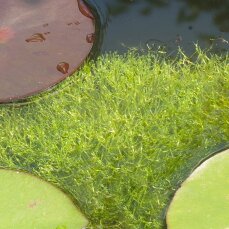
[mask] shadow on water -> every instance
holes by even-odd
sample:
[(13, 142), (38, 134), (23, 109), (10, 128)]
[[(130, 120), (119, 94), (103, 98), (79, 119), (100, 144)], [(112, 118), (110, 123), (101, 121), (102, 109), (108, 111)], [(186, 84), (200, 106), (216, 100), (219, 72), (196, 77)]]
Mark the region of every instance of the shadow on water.
[(93, 5), (102, 20), (103, 41), (101, 47), (101, 52), (113, 51), (117, 51), (121, 53), (126, 52), (128, 48), (135, 47), (141, 49), (157, 50), (163, 47), (169, 52), (176, 50), (180, 46), (187, 54), (191, 54), (195, 48), (194, 43), (197, 43), (201, 48), (206, 49), (211, 48), (212, 51), (218, 53), (228, 53), (229, 47), (229, 0), (207, 0), (203, 1), (195, 0), (189, 0), (185, 1), (179, 0), (86, 0), (88, 4)]
[(104, 35), (105, 34), (108, 22), (108, 11), (105, 4), (102, 2), (98, 3), (100, 2), (96, 0), (85, 0), (85, 3), (89, 6), (95, 17), (96, 18), (95, 23), (95, 27), (96, 41), (93, 46), (90, 56), (94, 57), (98, 55), (99, 54), (102, 47)]

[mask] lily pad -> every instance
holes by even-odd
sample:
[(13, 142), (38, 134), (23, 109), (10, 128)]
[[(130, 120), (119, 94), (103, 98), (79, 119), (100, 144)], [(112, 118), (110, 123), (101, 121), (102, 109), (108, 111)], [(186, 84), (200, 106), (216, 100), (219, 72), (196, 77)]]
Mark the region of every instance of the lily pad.
[(46, 1), (38, 0), (0, 0), (0, 99), (0, 103), (7, 103), (25, 99), (40, 92), (44, 91), (57, 84), (76, 71), (87, 57), (91, 51), (95, 38), (95, 20), (92, 13), (83, 0), (50, 0)]
[(0, 169), (0, 216), (0, 229), (12, 228), (23, 229), (55, 229), (59, 228), (72, 229), (81, 229), (87, 225), (87, 220), (77, 208), (69, 197), (59, 189), (52, 185), (36, 177), (26, 173), (18, 171), (6, 170)]
[(176, 193), (171, 203), (168, 211), (166, 220), (169, 229), (185, 229), (228, 229), (229, 227), (229, 154), (229, 150), (227, 150), (214, 156), (202, 163), (181, 186), (181, 187)]

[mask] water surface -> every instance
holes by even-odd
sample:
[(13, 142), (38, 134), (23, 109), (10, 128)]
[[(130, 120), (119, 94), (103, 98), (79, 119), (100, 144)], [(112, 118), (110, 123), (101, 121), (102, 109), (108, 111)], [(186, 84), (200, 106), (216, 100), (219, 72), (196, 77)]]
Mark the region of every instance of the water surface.
[(229, 50), (229, 0), (153, 0), (85, 0), (90, 4), (94, 5), (98, 10), (104, 24), (103, 31), (104, 34), (101, 49), (102, 52), (113, 51), (125, 52), (129, 47), (136, 47), (144, 49), (149, 48), (156, 49), (165, 45), (171, 51), (175, 49), (179, 46), (183, 48), (188, 53), (192, 52), (194, 48), (193, 44), (197, 43), (203, 48), (214, 47), (215, 51), (224, 52)]

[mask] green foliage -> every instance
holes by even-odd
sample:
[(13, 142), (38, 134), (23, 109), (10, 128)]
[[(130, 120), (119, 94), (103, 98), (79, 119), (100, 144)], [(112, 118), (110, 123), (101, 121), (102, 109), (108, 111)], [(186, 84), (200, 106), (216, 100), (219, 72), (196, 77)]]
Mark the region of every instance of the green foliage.
[(56, 90), (34, 100), (24, 106), (19, 106), (15, 104), (8, 106), (2, 104), (0, 114), (0, 165), (4, 167), (25, 169), (55, 183), (73, 195), (82, 211), (86, 214), (91, 223), (91, 228), (138, 228), (161, 228), (164, 211), (172, 194), (198, 161), (220, 146), (226, 145), (229, 141), (228, 111), (229, 72), (228, 57), (223, 59), (216, 56), (208, 57), (199, 51), (198, 59), (194, 64), (185, 56), (175, 61), (165, 59), (156, 55), (139, 55), (132, 53), (122, 56), (114, 54), (108, 54), (86, 64), (81, 71), (68, 79)]
[[(0, 182), (1, 186), (0, 191), (0, 216), (1, 214), (0, 225), (1, 229), (11, 228), (24, 229), (40, 228), (45, 229), (65, 229), (69, 228), (80, 229), (87, 225), (88, 221), (76, 207), (68, 196), (55, 187), (44, 181), (27, 173), (24, 173), (20, 171), (15, 171), (0, 169)], [(57, 226), (64, 223), (67, 226)]]
[(56, 228), (57, 229), (67, 229), (67, 227), (63, 225), (61, 225)]
[(201, 164), (182, 185), (180, 189), (176, 193), (170, 206), (166, 217), (167, 223), (169, 229), (179, 229), (183, 228), (190, 229), (196, 228), (207, 229), (211, 228), (218, 229), (227, 228), (229, 224), (228, 212), (229, 212), (228, 192), (229, 188), (229, 150), (227, 150), (219, 154), (218, 154)]

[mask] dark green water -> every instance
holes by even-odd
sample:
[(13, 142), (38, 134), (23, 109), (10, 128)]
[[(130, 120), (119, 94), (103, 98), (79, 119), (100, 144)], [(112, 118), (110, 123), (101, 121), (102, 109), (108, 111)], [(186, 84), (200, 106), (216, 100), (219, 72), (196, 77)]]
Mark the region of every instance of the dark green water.
[(194, 43), (198, 43), (203, 48), (207, 48), (212, 47), (214, 52), (228, 52), (229, 48), (229, 0), (141, 0), (86, 0), (89, 4), (94, 6), (102, 19), (102, 25), (103, 39), (101, 47), (101, 52), (113, 51), (125, 52), (129, 47), (136, 47), (142, 49), (151, 49), (156, 50), (161, 48), (165, 48), (171, 53), (179, 47), (183, 48), (188, 54), (194, 50)]

